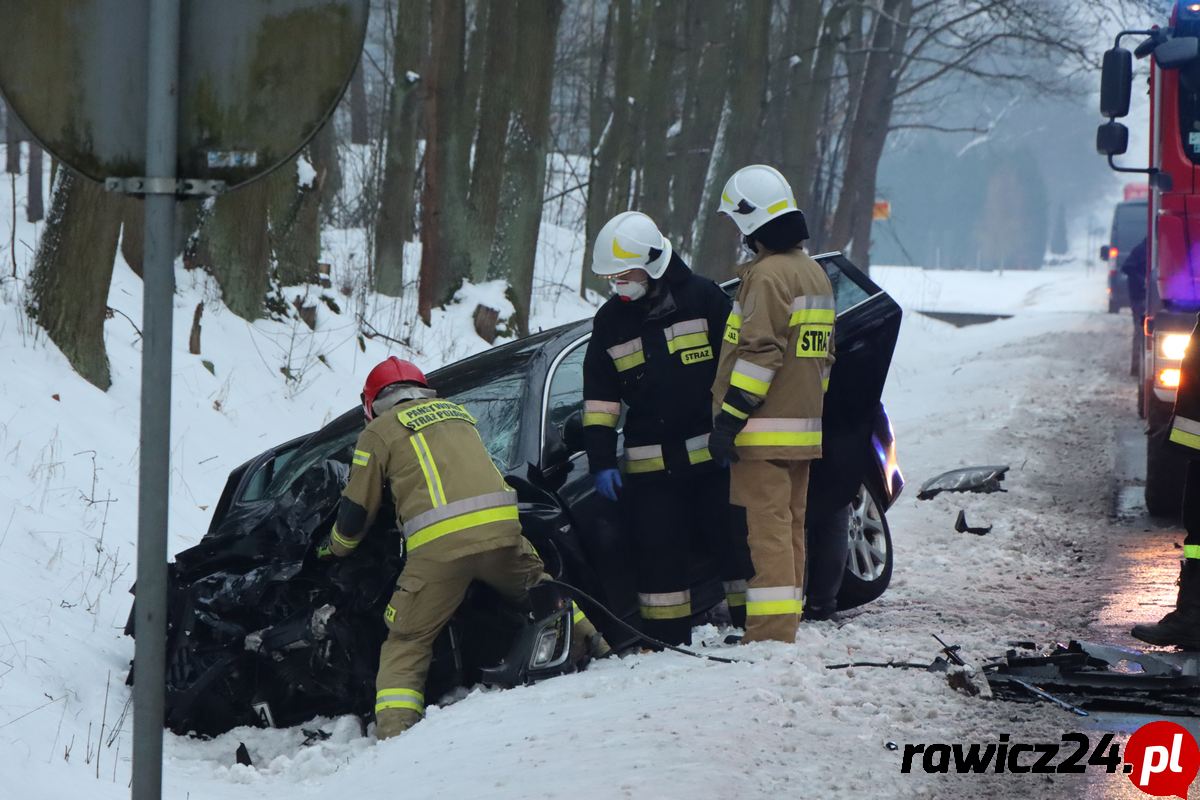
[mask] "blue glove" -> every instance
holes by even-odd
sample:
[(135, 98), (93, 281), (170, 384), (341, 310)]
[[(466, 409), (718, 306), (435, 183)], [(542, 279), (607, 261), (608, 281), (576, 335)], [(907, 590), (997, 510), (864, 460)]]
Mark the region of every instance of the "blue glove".
[(601, 470), (593, 475), (596, 491), (603, 497), (615, 503), (618, 499), (618, 493), (622, 486), (622, 481), (620, 473), (617, 469), (613, 468)]

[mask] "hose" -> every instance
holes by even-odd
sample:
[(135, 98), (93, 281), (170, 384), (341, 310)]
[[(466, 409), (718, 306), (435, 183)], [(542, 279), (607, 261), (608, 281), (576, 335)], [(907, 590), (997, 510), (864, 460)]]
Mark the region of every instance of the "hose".
[(654, 647), (666, 649), (692, 657), (726, 664), (747, 663), (754, 663), (739, 659), (731, 659), (694, 652), (685, 648), (663, 642), (644, 633), (626, 622), (592, 596), (577, 587), (562, 581), (552, 579), (541, 582), (545, 584), (551, 584), (562, 588), (578, 600), (582, 600), (590, 606), (600, 610), (606, 616), (622, 628), (636, 636), (639, 640)]

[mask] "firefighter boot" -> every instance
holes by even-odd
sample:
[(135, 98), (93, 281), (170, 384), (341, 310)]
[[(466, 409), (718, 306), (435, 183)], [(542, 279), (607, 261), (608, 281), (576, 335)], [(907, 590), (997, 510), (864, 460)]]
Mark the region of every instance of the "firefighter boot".
[(1200, 559), (1187, 559), (1182, 562), (1176, 608), (1164, 616), (1158, 623), (1134, 626), (1131, 632), (1135, 638), (1154, 645), (1174, 645), (1185, 650), (1200, 650)]

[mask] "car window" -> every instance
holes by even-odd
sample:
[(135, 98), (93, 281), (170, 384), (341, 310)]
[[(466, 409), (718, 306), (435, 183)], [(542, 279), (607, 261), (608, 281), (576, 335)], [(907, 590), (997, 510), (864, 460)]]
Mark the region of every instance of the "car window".
[(272, 499), (282, 497), (305, 473), (314, 468), (321, 469), (324, 461), (329, 460), (346, 464), (350, 463), (355, 443), (361, 430), (354, 429), (331, 438), (311, 439), (299, 448), (276, 458), (272, 476), (259, 498), (252, 496), (253, 483), (239, 500), (246, 501), (268, 498)]
[(483, 383), (456, 393), (448, 394), (447, 398), (465, 407), (477, 419), (477, 429), (490, 455), (502, 471), (515, 468), (522, 399), (524, 395), (525, 372), (493, 377)]
[(841, 313), (867, 299), (874, 294), (853, 280), (841, 267), (835, 260), (830, 259), (821, 263), (831, 283), (834, 292), (836, 312)]
[(546, 422), (548, 426), (559, 426), (576, 410), (583, 411), (583, 366), (587, 348), (580, 344), (559, 362), (549, 382), (549, 393), (546, 414)]

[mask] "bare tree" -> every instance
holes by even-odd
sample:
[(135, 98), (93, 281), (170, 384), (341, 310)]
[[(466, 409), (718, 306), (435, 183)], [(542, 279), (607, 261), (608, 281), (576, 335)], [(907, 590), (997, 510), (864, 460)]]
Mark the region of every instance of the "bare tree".
[(433, 307), (448, 302), (461, 283), (470, 273), (470, 256), (464, 231), (469, 183), (469, 154), (473, 129), (467, 125), (471, 115), (460, 90), (464, 77), (465, 37), (465, 0), (440, 0), (432, 4), (430, 66), (426, 83), (426, 140), (424, 182), (422, 201), (422, 255), (418, 296), (418, 311), (424, 323), (429, 324)]
[(395, 29), (392, 77), (387, 116), (386, 144), (380, 205), (375, 232), (374, 286), (378, 292), (399, 297), (403, 291), (404, 244), (412, 238), (417, 167), (417, 133), (421, 98), (419, 84), (424, 66), (429, 25), (429, 0), (398, 0)]
[(514, 76), (522, 90), (513, 109), (507, 149), (500, 215), (493, 247), (492, 263), (509, 279), (509, 296), (515, 307), (512, 325), (520, 336), (528, 333), (536, 252), (544, 195), (543, 187), (549, 134), (549, 109), (554, 70), (555, 39), (563, 7), (562, 0), (517, 0), (517, 34), (525, 46)]
[(103, 390), (110, 388), (111, 380), (103, 333), (108, 294), (121, 223), (122, 198), (107, 193), (101, 185), (62, 168), (53, 189), (51, 212), (37, 249), (30, 279), (30, 313), (84, 379)]

